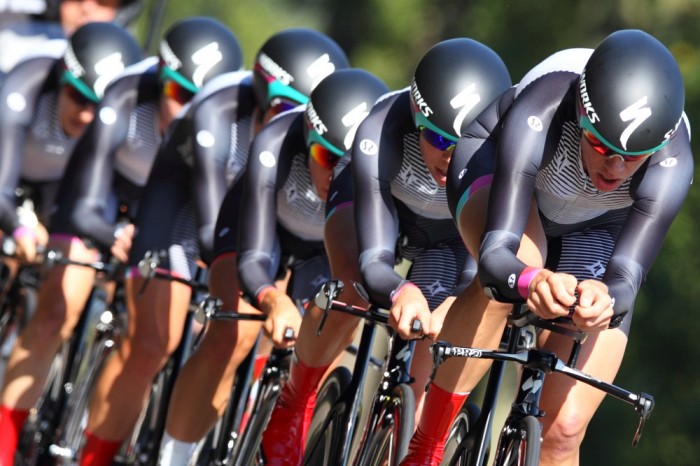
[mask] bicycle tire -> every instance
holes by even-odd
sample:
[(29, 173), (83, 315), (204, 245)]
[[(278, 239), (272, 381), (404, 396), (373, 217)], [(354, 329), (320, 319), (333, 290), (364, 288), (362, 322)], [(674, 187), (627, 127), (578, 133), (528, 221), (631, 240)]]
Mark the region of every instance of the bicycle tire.
[(323, 383), (319, 391), (307, 439), (305, 456), (302, 464), (306, 466), (326, 466), (331, 463), (329, 459), (333, 452), (336, 433), (334, 420), (339, 416), (341, 409), (347, 409), (346, 406), (336, 408), (336, 403), (350, 384), (351, 374), (348, 368), (341, 366), (333, 370)]
[(414, 428), (415, 407), (415, 396), (410, 386), (403, 383), (393, 388), (391, 395), (382, 404), (379, 421), (374, 430), (367, 439), (367, 455), (358, 461), (360, 466), (398, 466), (401, 460), (406, 456)]
[[(256, 399), (254, 408), (251, 414), (246, 427), (242, 434), (240, 441), (240, 447), (235, 451), (233, 465), (238, 466), (264, 465), (265, 463), (260, 452), (260, 446), (263, 433), (270, 419), (274, 407), (282, 389), (282, 383), (278, 382), (269, 383), (267, 381), (260, 389)], [(287, 355), (280, 363), (279, 381), (287, 378), (289, 363), (292, 355)]]
[(473, 460), (467, 445), (463, 443), (479, 416), (480, 410), (476, 404), (467, 401), (461, 408), (453, 422), (446, 440), (444, 454), (441, 466), (473, 466)]
[(535, 416), (529, 415), (522, 418), (509, 418), (503, 428), (496, 453), (494, 466), (537, 466), (539, 462), (541, 443), (541, 432), (542, 428), (538, 419)]

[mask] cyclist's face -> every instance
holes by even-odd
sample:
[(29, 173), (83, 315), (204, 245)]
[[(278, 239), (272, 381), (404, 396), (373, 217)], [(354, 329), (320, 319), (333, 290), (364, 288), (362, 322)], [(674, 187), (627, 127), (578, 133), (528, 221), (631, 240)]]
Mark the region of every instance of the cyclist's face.
[(99, 21), (108, 22), (114, 20), (122, 0), (62, 0), (60, 3), (60, 18), (63, 29), (66, 35), (70, 35), (81, 26), (89, 22)]
[(636, 172), (647, 159), (646, 157), (628, 161), (623, 160), (622, 156), (616, 155), (610, 156), (602, 155), (596, 151), (588, 140), (582, 136), (580, 144), (582, 161), (584, 167), (596, 189), (602, 192), (607, 192), (615, 190), (619, 187), (630, 177)]
[(451, 147), (445, 150), (441, 150), (430, 143), (423, 133), (423, 131), (421, 131), (419, 142), (420, 151), (427, 168), (437, 184), (441, 187), (445, 187), (447, 182), (447, 171), (453, 153), (454, 147)]
[(83, 96), (79, 91), (69, 84), (64, 84), (61, 88), (59, 92), (58, 104), (61, 127), (66, 135), (72, 138), (76, 138), (80, 136), (84, 130), (92, 121), (94, 117), (96, 105)]

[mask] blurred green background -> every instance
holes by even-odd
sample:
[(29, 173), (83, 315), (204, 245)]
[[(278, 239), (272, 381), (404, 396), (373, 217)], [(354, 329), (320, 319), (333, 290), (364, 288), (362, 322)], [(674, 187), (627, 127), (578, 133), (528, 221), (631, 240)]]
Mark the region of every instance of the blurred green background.
[[(465, 0), (238, 0), (229, 2), (208, 0), (147, 0), (144, 10), (135, 25), (135, 32), (154, 52), (163, 30), (178, 19), (192, 15), (210, 15), (224, 22), (236, 33), (244, 49), (246, 67), (250, 67), (257, 50), (271, 34), (289, 27), (313, 27), (331, 35), (347, 52), (353, 65), (373, 72), (395, 89), (407, 86), (415, 64), (429, 47), (443, 39), (464, 36), (481, 41), (499, 53), (509, 67), (513, 82), (517, 82), (529, 68), (553, 52), (570, 47), (593, 47), (608, 34), (619, 28), (639, 28), (651, 33), (668, 46), (678, 60), (686, 82), (686, 110), (692, 124), (700, 120), (700, 0), (568, 0), (546, 1), (505, 0), (470, 1)], [(697, 465), (700, 457), (700, 372), (697, 367), (700, 350), (700, 285), (700, 250), (696, 240), (700, 235), (700, 195), (696, 186), (676, 221), (638, 299), (629, 347), (617, 383), (631, 390), (648, 392), (656, 397), (656, 406), (638, 447), (632, 449), (631, 440), (638, 419), (630, 407), (614, 399), (606, 399), (591, 425), (582, 449), (582, 465)], [(162, 20), (158, 13), (158, 6), (164, 6)]]

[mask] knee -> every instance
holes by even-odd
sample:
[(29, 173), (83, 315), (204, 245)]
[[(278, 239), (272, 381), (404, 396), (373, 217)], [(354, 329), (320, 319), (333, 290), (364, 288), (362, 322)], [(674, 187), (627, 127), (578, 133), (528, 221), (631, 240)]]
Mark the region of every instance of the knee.
[(585, 435), (588, 419), (575, 409), (569, 409), (559, 413), (555, 418), (548, 420), (551, 422), (546, 424), (543, 434), (542, 453), (543, 457), (554, 459), (558, 463), (563, 462), (567, 459), (577, 457), (579, 448)]

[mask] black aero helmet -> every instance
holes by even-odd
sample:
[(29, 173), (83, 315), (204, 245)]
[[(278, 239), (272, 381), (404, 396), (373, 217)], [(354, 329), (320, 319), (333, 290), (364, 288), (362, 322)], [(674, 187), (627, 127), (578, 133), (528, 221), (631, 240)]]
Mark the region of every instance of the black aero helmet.
[(418, 64), (414, 73), (410, 91), (416, 127), (425, 127), (454, 142), (459, 138), (462, 127), (468, 124), (499, 95), (512, 85), (510, 75), (503, 61), (498, 54), (484, 44), (468, 38), (456, 38), (440, 42), (427, 51)]
[(135, 39), (123, 28), (113, 23), (105, 22), (92, 22), (79, 27), (71, 36), (61, 61), (63, 68), (61, 79), (62, 83), (68, 83), (77, 89), (86, 97), (96, 103), (100, 101), (108, 84), (125, 68), (141, 59), (141, 50)]
[(337, 156), (342, 156), (350, 149), (356, 132), (359, 125), (369, 113), (372, 107), (378, 98), (389, 91), (388, 87), (378, 78), (365, 70), (354, 68), (350, 68), (337, 71), (321, 81), (311, 93), (305, 112), (305, 120), (307, 128), (306, 137), (307, 146), (317, 143), (321, 145)]
[(684, 84), (677, 62), (667, 48), (651, 35), (639, 30), (621, 30), (609, 35), (596, 47), (586, 65), (579, 81), (579, 123), (582, 129), (590, 132), (613, 151), (625, 155), (645, 155), (661, 148), (670, 139), (681, 120), (684, 107)]
[(238, 40), (232, 31), (219, 21), (209, 17), (190, 17), (175, 23), (169, 28), (159, 46), (160, 70), (161, 80), (173, 80), (191, 92), (196, 93), (208, 79), (224, 73), (241, 69), (243, 62), (242, 51)]
[(253, 82), (256, 100), (260, 108), (266, 108), (274, 98), (284, 98), (300, 104), (306, 103), (311, 92), (321, 80), (336, 70), (349, 67), (349, 62), (345, 53), (337, 43), (323, 33), (311, 29), (295, 28), (276, 33), (265, 42), (255, 57)]

